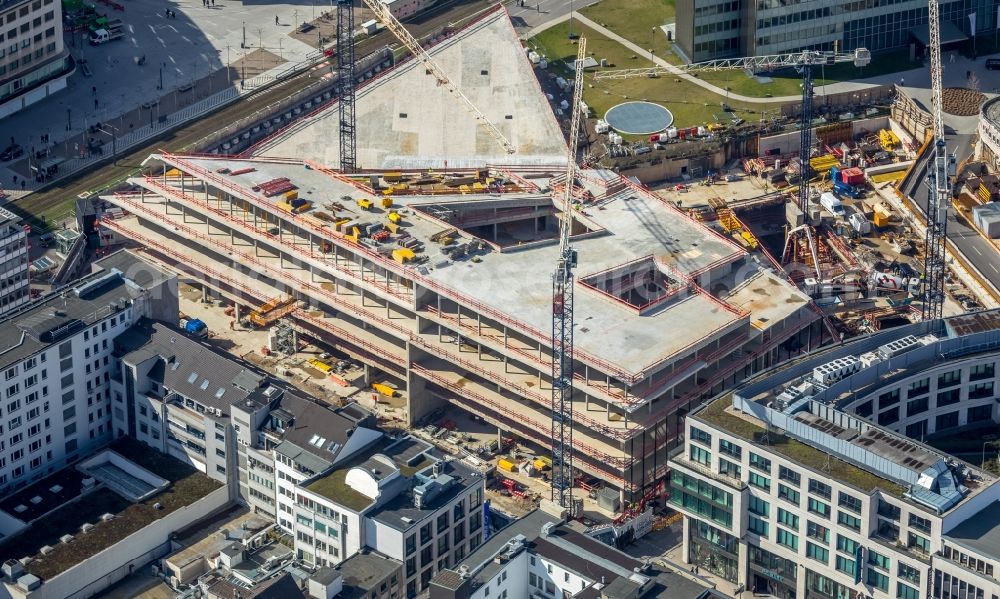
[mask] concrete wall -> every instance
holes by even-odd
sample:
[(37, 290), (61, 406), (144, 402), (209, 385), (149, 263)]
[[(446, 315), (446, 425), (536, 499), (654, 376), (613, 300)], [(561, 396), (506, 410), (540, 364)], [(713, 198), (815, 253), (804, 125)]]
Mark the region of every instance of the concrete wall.
[(160, 519), (52, 579), (45, 581), (37, 590), (26, 594), (17, 587), (6, 585), (0, 591), (0, 599), (81, 599), (92, 596), (125, 577), (141, 566), (168, 553), (170, 546), (169, 538), (172, 533), (212, 514), (227, 505), (229, 501), (228, 489), (223, 486), (203, 498)]

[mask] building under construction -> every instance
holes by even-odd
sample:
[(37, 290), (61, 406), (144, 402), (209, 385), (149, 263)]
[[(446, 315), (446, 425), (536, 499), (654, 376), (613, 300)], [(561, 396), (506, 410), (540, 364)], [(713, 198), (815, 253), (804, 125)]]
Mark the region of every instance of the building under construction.
[[(98, 223), (107, 244), (131, 239), (145, 246), (149, 254), (238, 303), (237, 318), (269, 327), (275, 313), (301, 333), (346, 353), (369, 366), (369, 382), (388, 380), (405, 399), (409, 425), (446, 405), (459, 406), (544, 452), (550, 447), (551, 275), (557, 252), (559, 191), (566, 183), (543, 168), (513, 172), (499, 167), (457, 172), (382, 172), (349, 177), (306, 160), (236, 159), (157, 154), (146, 160), (147, 175), (130, 180), (137, 190), (105, 198), (121, 208)], [(574, 467), (623, 490), (627, 501), (653, 490), (667, 469), (667, 449), (677, 437), (676, 415), (735, 382), (823, 341), (823, 329), (812, 303), (768, 263), (686, 215), (669, 202), (608, 171), (582, 171), (574, 189), (573, 244), (578, 256), (575, 302)]]

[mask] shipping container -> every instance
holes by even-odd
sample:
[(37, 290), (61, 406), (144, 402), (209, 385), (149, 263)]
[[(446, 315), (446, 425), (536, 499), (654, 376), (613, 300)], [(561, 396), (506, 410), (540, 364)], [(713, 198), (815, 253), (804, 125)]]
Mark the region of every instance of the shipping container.
[(498, 460), (497, 465), (498, 469), (507, 472), (515, 472), (516, 468), (515, 464), (510, 461), (502, 458)]

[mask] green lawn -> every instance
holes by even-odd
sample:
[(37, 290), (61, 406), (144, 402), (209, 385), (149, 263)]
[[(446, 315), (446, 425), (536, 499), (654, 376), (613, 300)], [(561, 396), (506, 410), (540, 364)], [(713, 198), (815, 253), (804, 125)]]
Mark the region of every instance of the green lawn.
[[(680, 60), (672, 51), (672, 45), (659, 30), (653, 32), (654, 27), (674, 21), (675, 0), (603, 0), (578, 12), (647, 50), (652, 48), (656, 55), (673, 64), (680, 64)], [(794, 70), (788, 69), (771, 75), (772, 82), (762, 83), (740, 71), (708, 73), (701, 73), (697, 76), (720, 87), (728, 87), (733, 93), (752, 97), (787, 96), (801, 93), (801, 78)], [(887, 53), (874, 55), (870, 65), (859, 69), (850, 64), (842, 64), (819, 70), (815, 75), (815, 85), (860, 79), (917, 68), (922, 63), (909, 61), (909, 49), (901, 49)], [(980, 39), (980, 56), (989, 44)], [(647, 66), (648, 61), (630, 66)]]
[[(769, 83), (761, 83), (740, 71), (705, 73), (698, 73), (698, 77), (721, 87), (728, 86), (733, 93), (754, 97), (795, 95), (801, 93), (801, 76), (792, 69), (786, 69), (769, 75), (773, 80)], [(873, 55), (872, 62), (866, 67), (858, 68), (849, 63), (844, 63), (829, 67), (820, 68), (814, 71), (814, 85), (818, 86), (837, 82), (862, 79), (912, 69), (921, 66), (922, 62), (910, 62), (908, 49)]]
[(578, 12), (583, 15), (621, 36), (648, 50), (652, 48), (657, 56), (666, 60), (672, 64), (681, 64), (680, 58), (672, 52), (673, 43), (667, 40), (660, 26), (675, 21), (675, 0), (603, 0)]
[[(588, 78), (584, 92), (584, 101), (593, 109), (596, 117), (602, 117), (609, 108), (626, 100), (646, 100), (664, 105), (674, 114), (676, 127), (695, 126), (728, 119), (720, 106), (727, 99), (689, 82), (667, 76), (655, 79), (639, 78), (596, 82)], [(617, 42), (577, 23), (573, 30), (587, 38), (588, 55), (598, 60), (606, 59), (611, 69), (649, 66), (649, 58), (636, 55)], [(572, 61), (576, 55), (576, 43), (568, 39), (568, 23), (563, 23), (542, 32), (527, 43), (549, 59), (552, 70), (564, 76), (568, 71), (562, 64), (551, 64), (553, 60)], [(761, 111), (776, 112), (779, 104), (746, 104), (730, 101), (730, 106), (747, 121), (758, 119)]]

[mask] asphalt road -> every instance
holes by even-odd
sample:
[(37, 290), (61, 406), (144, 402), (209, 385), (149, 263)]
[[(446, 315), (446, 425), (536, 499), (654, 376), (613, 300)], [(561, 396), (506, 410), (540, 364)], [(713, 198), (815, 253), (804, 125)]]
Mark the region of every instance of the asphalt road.
[[(955, 210), (949, 210), (948, 214), (947, 237), (968, 261), (972, 263), (995, 288), (1000, 289), (1000, 253), (975, 230), (956, 217)], [(930, 155), (928, 151), (927, 158), (921, 161), (915, 182), (907, 194), (925, 215), (928, 192), (926, 181), (926, 171)], [(976, 137), (972, 134), (952, 135), (947, 139), (950, 150), (954, 150), (960, 164), (971, 155), (973, 150), (972, 143)]]

